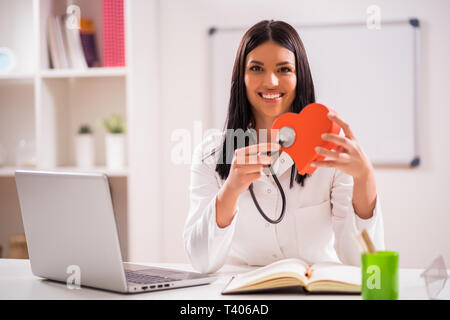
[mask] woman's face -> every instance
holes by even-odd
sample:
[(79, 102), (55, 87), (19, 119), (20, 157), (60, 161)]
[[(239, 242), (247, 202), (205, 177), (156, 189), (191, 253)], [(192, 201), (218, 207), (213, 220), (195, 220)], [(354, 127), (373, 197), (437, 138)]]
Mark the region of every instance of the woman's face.
[(294, 53), (282, 46), (272, 41), (267, 41), (248, 53), (245, 63), (245, 81), (247, 97), (252, 107), (252, 111), (257, 121), (273, 121), (280, 115), (291, 110), (291, 106), (295, 97), (297, 80), (295, 66), (295, 58)]

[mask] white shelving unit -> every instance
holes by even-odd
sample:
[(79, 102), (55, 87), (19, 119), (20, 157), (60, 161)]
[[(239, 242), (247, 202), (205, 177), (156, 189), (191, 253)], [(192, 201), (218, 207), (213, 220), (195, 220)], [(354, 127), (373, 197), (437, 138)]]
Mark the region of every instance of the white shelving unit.
[(125, 77), (127, 74), (127, 69), (124, 67), (117, 67), (115, 68), (90, 68), (87, 70), (58, 69), (44, 70), (40, 72), (40, 77), (44, 79), (61, 78), (79, 78), (102, 77)]
[[(105, 171), (105, 132), (100, 124), (101, 119), (112, 113), (122, 114), (126, 119), (127, 111), (127, 77), (129, 73), (127, 67), (103, 68), (90, 68), (86, 70), (64, 69), (50, 69), (47, 42), (47, 18), (52, 15), (63, 15), (68, 4), (76, 4), (80, 7), (82, 16), (93, 20), (96, 30), (97, 49), (101, 60), (102, 44), (102, 0), (81, 0), (75, 1), (53, 0), (14, 0), (16, 1), (0, 1), (0, 46), (10, 47), (16, 55), (17, 67), (9, 74), (0, 74), (0, 144), (7, 153), (7, 158), (4, 164), (5, 169), (0, 169), (0, 175), (14, 174), (16, 151), (19, 142), (22, 138), (35, 145), (36, 155), (36, 167), (40, 169), (57, 169), (61, 167), (72, 170), (78, 170), (75, 166), (75, 137), (79, 127), (83, 124), (88, 124), (93, 128), (96, 148), (96, 165), (99, 171)], [(121, 170), (119, 174), (126, 176), (127, 170)]]
[[(88, 171), (104, 172), (111, 178), (114, 198), (120, 239), (123, 247), (123, 256), (127, 257), (128, 235), (127, 216), (128, 168), (117, 170), (111, 170), (105, 167), (105, 131), (101, 124), (101, 120), (113, 113), (120, 114), (126, 118), (131, 108), (129, 96), (129, 82), (130, 70), (126, 67), (102, 68), (90, 68), (86, 70), (62, 69), (50, 69), (47, 42), (47, 18), (52, 15), (63, 15), (68, 4), (77, 4), (81, 9), (81, 16), (92, 19), (96, 30), (97, 50), (102, 61), (102, 0), (0, 0), (0, 47), (9, 47), (16, 55), (16, 68), (8, 74), (0, 74), (0, 147), (6, 151), (7, 157), (0, 169), (0, 179), (9, 178), (13, 179), (15, 170), (20, 168), (16, 166), (16, 151), (20, 140), (25, 140), (35, 146), (36, 162), (35, 169), (66, 171)], [(96, 151), (96, 166), (90, 170), (78, 169), (75, 165), (75, 138), (81, 124), (89, 124), (93, 129)], [(8, 204), (2, 203), (0, 210), (3, 225), (0, 229), (0, 245), (3, 245), (3, 255), (5, 258), (8, 235), (14, 232), (23, 232), (21, 222), (19, 209), (15, 200)], [(130, 0), (125, 0), (125, 30), (129, 21), (127, 10)], [(0, 200), (3, 195), (15, 193), (9, 189), (0, 194)], [(131, 55), (131, 47), (126, 45), (126, 56)], [(8, 181), (8, 186), (14, 186)]]
[[(96, 166), (93, 171), (106, 173), (110, 178), (117, 225), (124, 259), (130, 261), (162, 261), (163, 222), (161, 159), (161, 122), (159, 57), (159, 0), (124, 0), (126, 67), (108, 68), (94, 68), (82, 71), (49, 69), (46, 33), (46, 22), (49, 15), (63, 14), (68, 4), (77, 4), (81, 9), (81, 15), (94, 20), (99, 53), (102, 53), (102, 0), (0, 0), (0, 47), (10, 48), (16, 54), (17, 68), (7, 75), (0, 75), (0, 143), (8, 154), (7, 162), (0, 170), (0, 244), (3, 248), (3, 257), (7, 256), (8, 236), (24, 232), (14, 179), (16, 167), (15, 154), (19, 141), (24, 139), (35, 144), (36, 152), (36, 169), (76, 171), (74, 139), (80, 125), (87, 123), (93, 127), (96, 150)], [(119, 113), (127, 119), (127, 166), (122, 170), (105, 169), (104, 130), (98, 121), (112, 113)]]

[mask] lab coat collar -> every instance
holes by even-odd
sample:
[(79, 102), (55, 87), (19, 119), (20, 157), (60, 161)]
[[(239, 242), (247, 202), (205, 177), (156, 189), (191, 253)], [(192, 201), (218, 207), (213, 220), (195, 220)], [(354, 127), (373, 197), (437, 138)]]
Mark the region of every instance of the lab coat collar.
[[(281, 153), (272, 165), (274, 172), (277, 176), (280, 176), (284, 174), (287, 170), (291, 168), (294, 163), (291, 157), (285, 152), (281, 152)], [(263, 168), (264, 175), (260, 176), (264, 179), (265, 178), (269, 178), (271, 174), (268, 168)]]

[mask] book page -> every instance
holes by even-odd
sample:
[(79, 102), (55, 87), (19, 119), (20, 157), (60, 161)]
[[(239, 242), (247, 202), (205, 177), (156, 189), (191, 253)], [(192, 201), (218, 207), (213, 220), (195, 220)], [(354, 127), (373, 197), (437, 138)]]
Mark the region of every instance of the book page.
[(342, 282), (357, 285), (361, 285), (361, 269), (355, 266), (345, 265), (339, 263), (333, 262), (323, 262), (312, 265), (313, 273), (311, 277), (309, 282), (321, 281), (325, 280), (330, 281)]
[(249, 284), (257, 282), (262, 279), (266, 279), (273, 275), (282, 273), (284, 274), (288, 273), (295, 274), (306, 282), (306, 279), (304, 275), (307, 265), (306, 263), (298, 259), (284, 259), (254, 270), (241, 274), (235, 276), (226, 287), (225, 291), (230, 291), (241, 287)]

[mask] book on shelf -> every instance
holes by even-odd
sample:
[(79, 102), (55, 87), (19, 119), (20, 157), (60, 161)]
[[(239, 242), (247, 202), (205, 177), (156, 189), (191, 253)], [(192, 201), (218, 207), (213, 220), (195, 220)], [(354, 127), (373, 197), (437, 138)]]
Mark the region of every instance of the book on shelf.
[(54, 25), (54, 20), (52, 16), (49, 16), (47, 20), (47, 37), (48, 49), (50, 68), (61, 68), (61, 62), (59, 58), (58, 51), (58, 47), (56, 35), (55, 31), (56, 29)]
[(48, 33), (48, 48), (51, 68), (58, 69), (64, 69), (68, 68), (77, 69), (85, 69), (88, 67), (83, 48), (79, 29), (75, 27), (68, 27), (67, 22), (70, 16), (64, 15), (59, 16), (49, 16), (47, 25)]
[(81, 42), (84, 54), (88, 67), (99, 67), (99, 59), (97, 51), (96, 42), (95, 29), (93, 21), (90, 19), (84, 18), (80, 18), (80, 34)]
[(339, 293), (361, 293), (361, 271), (359, 267), (351, 266), (333, 262), (322, 262), (309, 265), (305, 262), (299, 259), (284, 259), (248, 272), (236, 275), (232, 277), (223, 290), (222, 294), (248, 293), (290, 287), (302, 287), (306, 292)]
[(57, 16), (49, 16), (47, 20), (47, 34), (49, 54), (49, 58), (50, 66), (56, 69), (65, 68), (69, 68), (70, 65), (67, 59), (66, 49), (65, 39), (64, 41), (65, 36), (62, 31), (61, 22), (60, 18)]
[(112, 67), (125, 66), (125, 38), (124, 15), (124, 0), (102, 0), (103, 16), (103, 65), (106, 67)]
[(92, 19), (81, 17), (79, 22), (79, 28), (71, 26), (73, 21), (73, 16), (69, 15), (49, 16), (47, 25), (49, 62), (50, 68), (59, 69), (63, 68), (78, 69), (84, 70), (89, 67), (101, 67), (100, 58), (103, 58), (103, 67), (121, 67), (125, 66), (125, 37), (124, 14), (124, 0), (102, 0), (102, 23), (101, 30), (103, 38), (103, 50), (100, 56), (97, 49), (96, 36), (96, 30)]
[(71, 17), (68, 15), (60, 16), (63, 30), (63, 34), (65, 34), (67, 47), (67, 52), (70, 59), (72, 69), (86, 69), (87, 65), (82, 46), (81, 42), (80, 33), (80, 29), (76, 27), (70, 25)]

